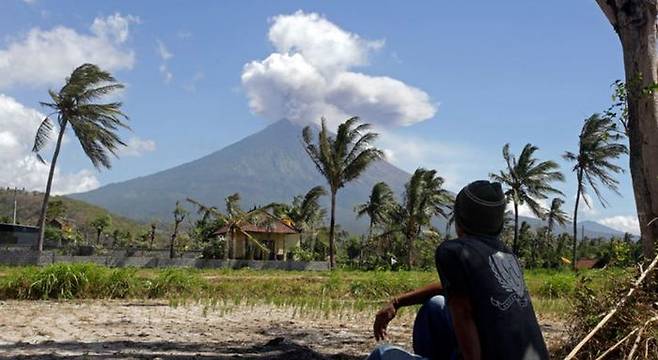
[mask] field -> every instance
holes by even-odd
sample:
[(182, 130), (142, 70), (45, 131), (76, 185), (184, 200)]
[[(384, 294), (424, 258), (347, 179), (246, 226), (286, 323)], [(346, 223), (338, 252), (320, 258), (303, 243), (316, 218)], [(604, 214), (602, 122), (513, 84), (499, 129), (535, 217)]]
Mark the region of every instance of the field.
[[(112, 269), (89, 265), (57, 265), (46, 268), (0, 268), (0, 328), (5, 329), (0, 336), (0, 356), (12, 358), (20, 356), (27, 359), (56, 358), (152, 358), (175, 359), (202, 358), (250, 358), (257, 359), (332, 358), (361, 359), (375, 344), (371, 334), (372, 319), (378, 307), (393, 295), (436, 280), (433, 272), (381, 272), (341, 271), (320, 273), (269, 271)], [(528, 271), (526, 281), (549, 346), (557, 345), (564, 336), (567, 316), (571, 310), (570, 297), (577, 285), (577, 276), (569, 272), (549, 271)], [(392, 342), (408, 347), (415, 308), (405, 309), (391, 325)], [(609, 270), (587, 272), (596, 287), (608, 286)], [(614, 276), (624, 275), (624, 271), (615, 271)]]

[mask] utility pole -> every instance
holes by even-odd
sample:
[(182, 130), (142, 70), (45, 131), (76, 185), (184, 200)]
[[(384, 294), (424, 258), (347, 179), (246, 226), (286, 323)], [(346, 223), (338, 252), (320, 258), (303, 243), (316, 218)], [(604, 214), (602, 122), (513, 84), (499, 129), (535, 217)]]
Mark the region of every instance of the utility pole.
[(13, 225), (16, 225), (17, 219), (17, 187), (14, 188), (13, 207)]

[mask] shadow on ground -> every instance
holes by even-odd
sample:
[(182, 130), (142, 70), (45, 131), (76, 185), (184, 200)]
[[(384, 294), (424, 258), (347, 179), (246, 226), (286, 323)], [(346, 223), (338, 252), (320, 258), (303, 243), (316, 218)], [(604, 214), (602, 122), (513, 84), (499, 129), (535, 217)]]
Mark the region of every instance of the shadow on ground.
[(13, 344), (0, 345), (0, 359), (87, 359), (91, 360), (100, 359), (160, 359), (164, 360), (209, 359), (244, 359), (303, 360), (362, 360), (363, 356), (343, 354), (329, 355), (319, 353), (306, 346), (301, 345), (283, 338), (276, 338), (264, 344), (254, 345), (235, 343), (194, 343), (119, 341), (97, 342), (61, 342), (49, 341), (33, 344), (20, 342)]

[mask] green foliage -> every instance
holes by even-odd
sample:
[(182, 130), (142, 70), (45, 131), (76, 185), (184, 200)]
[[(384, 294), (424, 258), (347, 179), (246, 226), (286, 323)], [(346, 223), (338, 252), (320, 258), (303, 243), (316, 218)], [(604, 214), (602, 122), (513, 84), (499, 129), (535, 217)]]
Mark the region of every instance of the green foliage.
[(334, 237), (336, 196), (337, 191), (360, 176), (366, 168), (376, 161), (384, 158), (383, 152), (372, 145), (379, 134), (370, 131), (370, 124), (359, 124), (359, 117), (352, 117), (339, 125), (336, 135), (332, 135), (327, 128), (325, 118), (322, 119), (321, 129), (317, 136), (317, 142), (313, 143), (313, 132), (310, 126), (304, 127), (302, 135), (305, 146), (305, 150), (320, 172), (325, 178), (330, 188), (332, 206), (329, 243), (330, 263), (333, 269), (335, 265), (335, 235)]
[(167, 297), (172, 297), (191, 296), (204, 285), (203, 281), (194, 270), (186, 269), (168, 268), (159, 272), (156, 278), (151, 281), (149, 292), (149, 296), (154, 298)]
[(574, 292), (576, 279), (574, 273), (563, 272), (558, 273), (554, 273), (549, 276), (546, 276), (546, 279), (538, 290), (537, 295), (550, 298), (560, 298), (569, 297)]
[(60, 198), (54, 198), (49, 200), (48, 208), (47, 210), (46, 217), (47, 221), (60, 218), (67, 216), (68, 208), (67, 203)]
[(136, 275), (136, 269), (110, 269), (92, 264), (56, 264), (43, 268), (25, 268), (20, 271), (11, 273), (3, 282), (0, 288), (0, 297), (5, 298), (28, 299), (62, 299), (85, 298), (125, 298), (136, 294), (140, 287)]
[(315, 255), (314, 251), (308, 250), (301, 247), (297, 247), (292, 250), (292, 259), (295, 261), (311, 261), (315, 260)]
[(415, 243), (422, 231), (428, 227), (431, 221), (434, 216), (441, 216), (448, 219), (448, 213), (454, 204), (454, 200), (451, 194), (443, 188), (444, 179), (438, 175), (436, 170), (429, 170), (422, 168), (418, 168), (412, 176), (405, 186), (405, 190), (402, 202), (393, 213), (391, 217), (393, 231), (398, 231), (406, 238), (406, 265), (409, 270), (413, 267), (415, 259)]
[(210, 241), (206, 243), (202, 250), (202, 257), (205, 259), (222, 259), (224, 255), (225, 251), (226, 241), (220, 241), (217, 237), (213, 237)]
[(515, 228), (512, 246), (513, 252), (517, 255), (519, 254), (518, 221), (518, 207), (525, 204), (540, 220), (545, 218), (545, 211), (538, 201), (548, 198), (548, 194), (557, 194), (564, 195), (561, 191), (551, 185), (554, 181), (564, 181), (564, 176), (559, 170), (559, 165), (553, 161), (539, 161), (534, 155), (538, 147), (528, 143), (524, 147), (518, 158), (510, 152), (510, 144), (506, 144), (503, 148), (503, 157), (508, 168), (497, 174), (490, 174), (491, 179), (500, 183), (507, 187), (506, 194), (508, 201), (514, 204)]
[(391, 216), (396, 207), (396, 203), (393, 191), (390, 188), (385, 182), (379, 182), (373, 186), (368, 202), (356, 206), (354, 210), (357, 214), (357, 218), (368, 215), (370, 222), (368, 234), (368, 238), (372, 236), (373, 227), (383, 225), (391, 221)]

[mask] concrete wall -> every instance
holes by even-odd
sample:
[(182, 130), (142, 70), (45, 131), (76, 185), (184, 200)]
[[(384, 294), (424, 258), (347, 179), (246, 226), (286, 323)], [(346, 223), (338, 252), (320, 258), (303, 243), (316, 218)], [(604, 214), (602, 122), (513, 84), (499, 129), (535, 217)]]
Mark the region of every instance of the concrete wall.
[(328, 262), (317, 261), (307, 262), (285, 261), (230, 260), (215, 260), (192, 258), (176, 258), (172, 259), (160, 257), (130, 256), (68, 256), (56, 255), (51, 252), (44, 252), (40, 257), (36, 252), (28, 251), (21, 251), (1, 250), (0, 255), (0, 264), (14, 266), (39, 265), (49, 265), (55, 263), (94, 263), (100, 265), (114, 267), (138, 267), (151, 268), (174, 267), (205, 268), (227, 268), (238, 269), (242, 268), (261, 269), (296, 270), (322, 271), (330, 269)]

